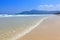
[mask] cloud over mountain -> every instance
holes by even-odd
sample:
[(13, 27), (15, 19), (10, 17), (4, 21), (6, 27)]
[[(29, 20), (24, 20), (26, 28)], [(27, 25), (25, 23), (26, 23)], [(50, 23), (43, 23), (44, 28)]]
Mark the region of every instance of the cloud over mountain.
[(38, 6), (38, 10), (43, 10), (54, 11), (59, 11), (60, 9), (60, 4), (56, 4), (58, 5), (40, 5)]

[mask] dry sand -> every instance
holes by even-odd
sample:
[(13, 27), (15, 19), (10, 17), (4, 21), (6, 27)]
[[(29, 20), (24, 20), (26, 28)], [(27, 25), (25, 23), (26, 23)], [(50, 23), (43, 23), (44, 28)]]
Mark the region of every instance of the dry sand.
[(30, 32), (22, 37), (16, 40), (60, 40), (60, 16), (54, 16), (52, 17), (51, 17), (43, 21), (43, 22)]

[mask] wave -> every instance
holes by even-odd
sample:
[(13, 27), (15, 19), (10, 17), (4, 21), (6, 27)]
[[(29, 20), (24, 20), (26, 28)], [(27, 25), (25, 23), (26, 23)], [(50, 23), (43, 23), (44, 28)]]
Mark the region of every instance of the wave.
[(49, 17), (45, 17), (43, 18), (34, 25), (30, 27), (32, 28), (30, 28), (26, 30), (21, 33), (15, 35), (11, 40), (17, 40), (17, 39), (22, 37), (30, 32), (35, 28), (39, 26), (37, 25), (40, 25), (44, 20), (48, 18)]
[(22, 16), (50, 16), (48, 15), (10, 15), (4, 14), (6, 15), (0, 15), (0, 17), (11, 17)]

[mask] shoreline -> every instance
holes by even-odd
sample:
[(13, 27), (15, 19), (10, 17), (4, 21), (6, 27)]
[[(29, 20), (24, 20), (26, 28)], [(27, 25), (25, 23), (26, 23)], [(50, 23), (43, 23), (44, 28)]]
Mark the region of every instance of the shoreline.
[(21, 38), (17, 39), (18, 40), (60, 40), (60, 31), (59, 33), (60, 29), (60, 16), (54, 16), (52, 17), (51, 17), (41, 23), (41, 25), (40, 25), (33, 30), (32, 31)]
[(12, 40), (17, 40), (17, 39), (22, 37), (30, 32), (40, 24), (42, 24), (40, 23), (44, 21), (44, 20), (48, 18), (49, 17), (44, 17), (46, 18), (42, 18), (39, 22), (35, 23), (37, 24), (33, 26), (27, 30), (26, 30), (20, 34), (16, 35)]

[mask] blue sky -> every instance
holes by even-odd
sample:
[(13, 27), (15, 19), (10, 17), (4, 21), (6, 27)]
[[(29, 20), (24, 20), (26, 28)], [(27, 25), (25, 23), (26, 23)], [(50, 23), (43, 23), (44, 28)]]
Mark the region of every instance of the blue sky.
[(18, 13), (23, 11), (35, 9), (38, 10), (60, 10), (60, 0), (0, 0), (0, 13)]

